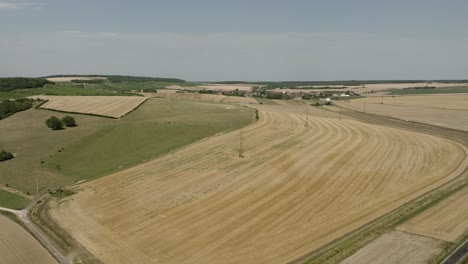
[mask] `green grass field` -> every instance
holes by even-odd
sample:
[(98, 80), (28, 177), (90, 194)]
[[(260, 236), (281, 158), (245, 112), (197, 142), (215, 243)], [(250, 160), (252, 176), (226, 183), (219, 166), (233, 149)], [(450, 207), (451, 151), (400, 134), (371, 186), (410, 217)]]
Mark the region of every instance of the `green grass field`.
[(31, 201), (28, 199), (21, 197), (9, 192), (2, 190), (0, 190), (0, 207), (4, 207), (19, 210), (25, 208)]
[(254, 115), (253, 110), (243, 107), (214, 103), (186, 101), (155, 98), (149, 100), (133, 113), (119, 121), (105, 126), (92, 135), (69, 148), (63, 152), (46, 161), (45, 166), (52, 172), (62, 174), (72, 181), (86, 179), (92, 179), (136, 165), (206, 137), (225, 131), (234, 130), (253, 122)]
[(41, 161), (46, 161), (52, 156), (67, 148), (87, 136), (95, 132), (103, 126), (119, 120), (84, 115), (73, 115), (78, 123), (77, 127), (56, 131), (50, 130), (45, 124), (45, 120), (53, 115), (58, 117), (62, 117), (67, 114), (58, 113), (51, 111), (32, 108), (18, 113), (0, 121), (0, 147), (16, 155), (14, 159), (4, 161), (0, 163), (0, 182), (3, 184), (9, 184), (14, 188), (23, 191), (32, 193), (36, 193), (36, 175), (39, 179), (41, 191), (61, 186), (71, 181), (59, 175), (49, 172), (43, 168)]
[(51, 116), (63, 117), (65, 114), (39, 109), (30, 109), (16, 114), (0, 121), (0, 147), (16, 155), (14, 159), (0, 163), (0, 183), (7, 184), (16, 189), (36, 194), (36, 176), (39, 180), (40, 192), (60, 187), (82, 179), (93, 179), (143, 162), (206, 137), (225, 131), (237, 129), (251, 122), (254, 116), (253, 110), (242, 107), (217, 103), (186, 101), (154, 98), (149, 100), (132, 113), (119, 120), (85, 115), (73, 114), (79, 126), (57, 131), (53, 131), (46, 127), (45, 120)]
[(437, 94), (458, 93), (468, 93), (468, 86), (461, 86), (457, 87), (445, 87), (441, 88), (425, 89), (416, 89), (412, 88), (406, 89), (391, 89), (385, 90), (382, 92), (389, 92), (390, 95), (406, 95), (433, 94)]

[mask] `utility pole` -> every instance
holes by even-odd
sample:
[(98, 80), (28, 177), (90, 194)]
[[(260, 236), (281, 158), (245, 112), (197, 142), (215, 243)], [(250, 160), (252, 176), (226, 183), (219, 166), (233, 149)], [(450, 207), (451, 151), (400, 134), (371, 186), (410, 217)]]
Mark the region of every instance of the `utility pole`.
[(240, 136), (239, 149), (239, 157), (241, 158), (245, 157), (243, 155), (243, 131), (241, 128), (240, 132)]
[(383, 104), (384, 103), (383, 98), (383, 96), (381, 96), (381, 104)]
[(308, 105), (306, 102), (306, 116), (305, 127), (308, 127), (309, 126), (308, 121)]

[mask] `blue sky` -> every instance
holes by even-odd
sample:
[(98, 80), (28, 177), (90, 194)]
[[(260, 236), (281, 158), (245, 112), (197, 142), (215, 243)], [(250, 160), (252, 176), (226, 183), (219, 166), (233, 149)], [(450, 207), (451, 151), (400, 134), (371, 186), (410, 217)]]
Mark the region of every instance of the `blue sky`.
[(0, 0), (0, 76), (37, 76), (51, 74), (80, 73), (125, 74), (176, 77), (192, 80), (333, 80), (356, 79), (453, 79), (468, 78), (468, 1), (455, 0), (359, 1), (293, 1), (205, 1), (174, 1), (42, 0)]

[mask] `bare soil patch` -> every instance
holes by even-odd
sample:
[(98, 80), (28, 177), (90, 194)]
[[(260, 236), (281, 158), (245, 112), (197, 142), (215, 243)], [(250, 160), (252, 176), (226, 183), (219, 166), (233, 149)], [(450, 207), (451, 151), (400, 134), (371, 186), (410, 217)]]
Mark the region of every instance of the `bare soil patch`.
[(465, 187), (464, 189), (456, 193), (428, 210), (427, 210), (409, 221), (398, 227), (399, 230), (430, 237), (451, 242), (454, 242), (466, 232), (468, 231), (468, 207), (467, 203), (468, 199), (468, 188)]
[(363, 263), (384, 264), (397, 264), (401, 263), (424, 264), (436, 254), (441, 251), (442, 246), (442, 242), (434, 239), (429, 238), (406, 233), (397, 231), (393, 231), (383, 235), (355, 253), (355, 254), (341, 262), (343, 264), (359, 264)]

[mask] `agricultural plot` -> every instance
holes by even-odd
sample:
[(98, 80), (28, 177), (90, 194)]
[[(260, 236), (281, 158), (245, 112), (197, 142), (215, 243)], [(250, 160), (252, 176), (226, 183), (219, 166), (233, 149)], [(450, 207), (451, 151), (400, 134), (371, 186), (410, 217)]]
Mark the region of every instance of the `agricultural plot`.
[(46, 103), (42, 104), (40, 108), (67, 112), (89, 114), (119, 118), (125, 115), (143, 103), (148, 98), (133, 96), (128, 97), (122, 96), (88, 96), (84, 97), (76, 96), (38, 96), (33, 98), (39, 98), (43, 100), (48, 100)]
[(47, 160), (44, 166), (52, 172), (59, 173), (69, 179), (79, 180), (84, 179), (92, 179), (134, 166), (199, 140), (227, 131), (238, 129), (252, 122), (254, 118), (253, 110), (243, 107), (209, 102), (174, 100), (159, 98), (151, 98), (135, 111), (121, 119), (104, 126), (95, 133), (89, 136), (62, 152)]
[(348, 101), (341, 101), (338, 104), (352, 109), (369, 113), (389, 116), (405, 120), (441, 126), (468, 131), (468, 94), (446, 94), (442, 95), (425, 95), (393, 97), (370, 97)]
[(47, 252), (37, 240), (20, 226), (4, 216), (0, 215), (0, 264), (53, 264), (58, 262)]
[(420, 264), (424, 264), (442, 249), (442, 243), (438, 240), (397, 231), (393, 231), (393, 232), (385, 234), (358, 251), (350, 257), (344, 260), (341, 264), (359, 264), (363, 263), (384, 264), (398, 264), (403, 263)]
[(240, 132), (235, 131), (198, 143), (160, 158), (77, 187), (80, 192), (51, 209), (52, 218), (65, 228), (96, 256), (106, 263), (286, 263), (304, 255), (365, 224), (457, 176), (467, 166), (467, 149), (449, 140), (407, 131), (370, 125), (358, 121), (311, 117), (309, 126), (304, 126), (305, 116), (280, 113), (274, 112), (260, 112), (260, 121), (242, 130), (242, 152), (243, 158), (239, 158)]
[(468, 208), (467, 204), (468, 198), (468, 188), (465, 187), (464, 189), (447, 198), (447, 199), (432, 207), (409, 221), (398, 227), (399, 230), (447, 241), (454, 242), (468, 230)]
[(67, 152), (69, 147), (97, 131), (102, 127), (120, 121), (111, 119), (85, 115), (75, 116), (79, 126), (69, 129), (53, 131), (46, 126), (44, 121), (53, 115), (60, 117), (67, 115), (51, 111), (35, 109), (30, 109), (16, 114), (0, 121), (0, 146), (8, 150), (17, 156), (13, 159), (0, 163), (0, 182), (2, 185), (9, 184), (12, 188), (33, 194), (36, 194), (36, 178), (39, 183), (39, 189), (43, 192), (72, 182), (70, 178), (66, 178), (53, 171), (46, 170), (44, 167), (51, 158), (60, 153)]

